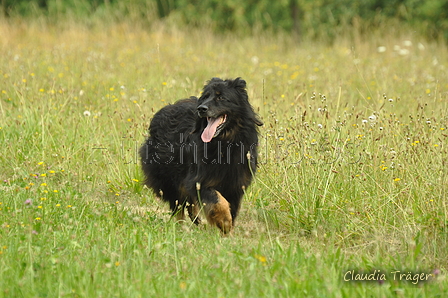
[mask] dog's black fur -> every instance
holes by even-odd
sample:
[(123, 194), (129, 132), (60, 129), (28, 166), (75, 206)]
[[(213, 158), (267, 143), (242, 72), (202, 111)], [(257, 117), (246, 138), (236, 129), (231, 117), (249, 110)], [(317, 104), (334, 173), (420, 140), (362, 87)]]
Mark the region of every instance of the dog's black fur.
[(246, 82), (240, 78), (233, 80), (224, 80), (214, 77), (204, 87), (200, 98), (192, 97), (184, 99), (163, 108), (154, 115), (149, 128), (149, 137), (139, 151), (143, 170), (146, 177), (145, 184), (164, 200), (170, 203), (170, 207), (177, 219), (184, 219), (184, 209), (186, 206), (190, 217), (196, 224), (200, 222), (199, 212), (202, 207), (209, 222), (219, 227), (226, 234), (233, 228), (239, 209), (244, 190), (251, 182), (257, 164), (258, 126), (263, 125), (249, 103), (246, 89)]

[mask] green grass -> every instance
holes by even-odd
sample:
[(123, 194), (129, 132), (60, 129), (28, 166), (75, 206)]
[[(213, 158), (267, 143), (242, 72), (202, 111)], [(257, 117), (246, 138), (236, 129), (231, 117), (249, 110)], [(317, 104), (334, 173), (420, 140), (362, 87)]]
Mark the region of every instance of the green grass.
[[(0, 297), (383, 297), (445, 297), (448, 293), (446, 277), (448, 248), (447, 161), (448, 112), (447, 51), (443, 45), (432, 44), (404, 31), (399, 39), (389, 35), (364, 37), (350, 42), (342, 37), (331, 46), (317, 42), (297, 42), (284, 35), (250, 37), (216, 36), (204, 30), (189, 32), (161, 27), (150, 31), (126, 24), (88, 30), (81, 25), (64, 25), (62, 30), (37, 23), (0, 23), (0, 115), (0, 195)], [(177, 99), (199, 94), (204, 82), (214, 76), (229, 78), (240, 76), (247, 80), (250, 99), (265, 124), (261, 129), (260, 162), (255, 181), (247, 191), (234, 234), (223, 238), (216, 228), (172, 222), (168, 208), (144, 188), (136, 151), (144, 139), (149, 122), (155, 111)], [(388, 281), (355, 282), (343, 280), (349, 270), (359, 273), (385, 272)], [(437, 273), (429, 282), (401, 281), (395, 273)], [(387, 47), (383, 54), (376, 51), (379, 46)]]

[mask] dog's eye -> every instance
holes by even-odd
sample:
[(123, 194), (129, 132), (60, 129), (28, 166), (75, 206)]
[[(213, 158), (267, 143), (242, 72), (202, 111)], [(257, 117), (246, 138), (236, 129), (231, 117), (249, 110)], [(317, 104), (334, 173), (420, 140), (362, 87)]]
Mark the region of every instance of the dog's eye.
[(219, 100), (223, 100), (225, 98), (221, 95), (220, 95), (216, 98)]

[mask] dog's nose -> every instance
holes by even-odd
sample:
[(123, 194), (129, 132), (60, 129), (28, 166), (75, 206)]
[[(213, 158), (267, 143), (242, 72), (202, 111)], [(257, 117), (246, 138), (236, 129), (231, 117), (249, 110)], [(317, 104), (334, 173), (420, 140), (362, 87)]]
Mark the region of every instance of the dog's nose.
[(203, 114), (207, 112), (208, 108), (207, 106), (202, 104), (203, 105), (198, 106), (197, 109), (199, 113)]

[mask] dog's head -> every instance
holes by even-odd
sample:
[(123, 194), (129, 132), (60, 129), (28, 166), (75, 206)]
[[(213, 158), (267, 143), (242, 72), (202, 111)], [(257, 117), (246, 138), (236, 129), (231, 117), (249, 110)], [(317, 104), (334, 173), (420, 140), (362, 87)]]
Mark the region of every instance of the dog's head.
[(199, 117), (199, 125), (198, 129), (203, 129), (201, 139), (205, 142), (209, 142), (214, 138), (222, 134), (233, 129), (237, 126), (242, 126), (247, 122), (261, 126), (262, 122), (257, 118), (248, 101), (248, 96), (246, 90), (246, 82), (240, 78), (233, 80), (224, 80), (217, 78), (212, 78), (204, 87), (201, 97), (198, 100), (197, 112)]

